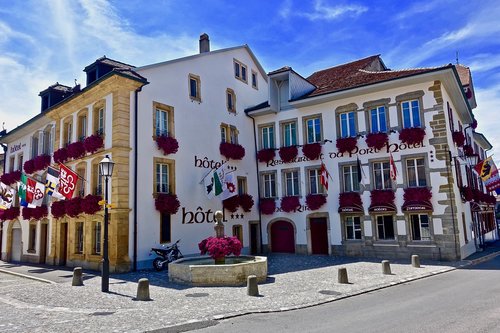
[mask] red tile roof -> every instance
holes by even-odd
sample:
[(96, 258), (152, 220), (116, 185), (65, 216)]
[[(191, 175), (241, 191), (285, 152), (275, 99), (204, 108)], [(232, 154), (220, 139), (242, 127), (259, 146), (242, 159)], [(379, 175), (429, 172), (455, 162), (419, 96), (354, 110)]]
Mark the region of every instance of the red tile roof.
[(469, 67), (459, 64), (458, 64), (454, 67), (456, 68), (459, 75), (460, 80), (463, 86), (471, 85), (470, 84), (470, 80), (471, 76)]

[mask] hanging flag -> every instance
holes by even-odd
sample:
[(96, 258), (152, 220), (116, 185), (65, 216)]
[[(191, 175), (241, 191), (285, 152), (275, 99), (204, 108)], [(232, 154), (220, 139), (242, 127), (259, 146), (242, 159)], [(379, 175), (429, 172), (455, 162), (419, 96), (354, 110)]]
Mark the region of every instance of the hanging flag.
[(46, 194), (50, 196), (52, 196), (55, 191), (57, 186), (59, 182), (59, 171), (52, 167), (50, 165), (47, 170), (46, 180), (45, 184), (46, 190)]
[(11, 208), (12, 205), (14, 200), (15, 194), (15, 190), (9, 186), (5, 184), (0, 182), (0, 210), (5, 210)]
[(67, 199), (71, 199), (73, 196), (78, 178), (77, 174), (67, 167), (64, 164), (60, 163), (59, 186), (59, 193), (63, 195)]
[[(29, 208), (35, 208), (37, 204), (41, 193), (37, 193), (37, 181), (31, 178), (27, 177), (26, 182), (26, 198), (25, 200), (28, 205)], [(42, 194), (42, 200), (43, 198), (43, 192)]]
[(33, 198), (31, 204), (34, 206), (39, 207), (42, 205), (45, 194), (45, 185), (42, 183), (35, 181), (35, 185), (33, 194)]
[(22, 173), (21, 176), (20, 180), (18, 183), (18, 195), (20, 199), (20, 205), (24, 207), (28, 206), (27, 205), (26, 198), (26, 190), (27, 178), (26, 174)]
[(484, 182), (486, 188), (489, 192), (498, 190), (500, 187), (500, 175), (497, 170), (496, 175), (492, 175), (489, 179)]
[(223, 192), (225, 188), (224, 183), (225, 185), (225, 177), (227, 173), (229, 173), (228, 165), (224, 164), (219, 167), (219, 168), (215, 170), (213, 174), (214, 190), (214, 194), (215, 196), (219, 196)]
[(224, 180), (224, 185), (223, 187), (224, 189), (221, 195), (221, 200), (225, 200), (234, 196), (238, 194), (237, 185), (237, 183), (234, 178), (234, 171), (232, 172), (226, 172)]
[(358, 183), (365, 185), (365, 179), (366, 179), (364, 171), (362, 167), (358, 155), (357, 157), (357, 166), (358, 172), (357, 176), (358, 178)]
[(328, 179), (330, 176), (328, 171), (324, 163), (321, 164), (320, 177), (320, 182), (323, 186), (328, 192)]
[(483, 182), (489, 179), (493, 174), (498, 173), (498, 171), (493, 161), (491, 156), (484, 160), (479, 162), (474, 168), (479, 175), (483, 181)]
[(398, 172), (393, 158), (392, 153), (390, 153), (390, 176), (393, 181), (397, 181), (396, 180)]
[(206, 175), (205, 176), (202, 181), (203, 183), (205, 195), (206, 195), (208, 199), (210, 199), (214, 198), (215, 194), (214, 179), (213, 174), (213, 170), (210, 170), (208, 174)]

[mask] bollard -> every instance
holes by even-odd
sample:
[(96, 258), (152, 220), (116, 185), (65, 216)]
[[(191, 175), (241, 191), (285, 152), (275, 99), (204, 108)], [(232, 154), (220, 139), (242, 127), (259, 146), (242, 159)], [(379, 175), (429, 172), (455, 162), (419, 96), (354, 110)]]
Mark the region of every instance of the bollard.
[(420, 268), (420, 260), (418, 255), (412, 255), (411, 259), (412, 265), (412, 266), (416, 268)]
[(138, 280), (137, 295), (136, 300), (143, 301), (148, 301), (152, 299), (150, 299), (149, 286), (149, 280), (146, 278), (142, 278)]
[(390, 264), (389, 260), (383, 260), (382, 263), (382, 271), (384, 275), (389, 275), (393, 274), (391, 272)]
[(348, 280), (347, 269), (344, 267), (338, 269), (338, 283), (344, 284), (348, 284), (349, 283)]
[(73, 286), (83, 286), (82, 269), (82, 267), (75, 267), (73, 271), (72, 287)]
[(258, 296), (259, 294), (258, 289), (257, 278), (255, 275), (251, 275), (247, 277), (247, 295), (250, 296)]

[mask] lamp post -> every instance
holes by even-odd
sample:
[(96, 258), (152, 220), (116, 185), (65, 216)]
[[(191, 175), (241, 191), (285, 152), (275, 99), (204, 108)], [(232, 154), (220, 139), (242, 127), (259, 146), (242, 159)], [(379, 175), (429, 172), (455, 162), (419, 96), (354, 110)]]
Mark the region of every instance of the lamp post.
[(103, 176), (105, 181), (104, 198), (104, 233), (103, 248), (102, 271), (101, 288), (102, 292), (109, 292), (109, 262), (108, 247), (109, 249), (108, 240), (108, 179), (112, 176), (114, 165), (115, 163), (106, 155), (99, 163), (99, 173), (102, 178)]

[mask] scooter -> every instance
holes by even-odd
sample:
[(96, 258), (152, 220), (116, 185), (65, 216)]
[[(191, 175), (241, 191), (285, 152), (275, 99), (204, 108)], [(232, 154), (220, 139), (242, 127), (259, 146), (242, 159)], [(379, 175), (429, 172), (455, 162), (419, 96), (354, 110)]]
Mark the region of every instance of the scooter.
[(160, 271), (167, 268), (169, 263), (184, 257), (178, 247), (179, 239), (173, 244), (169, 246), (164, 246), (161, 248), (152, 248), (149, 255), (153, 255), (154, 252), (157, 256), (153, 261), (153, 266), (156, 271)]

